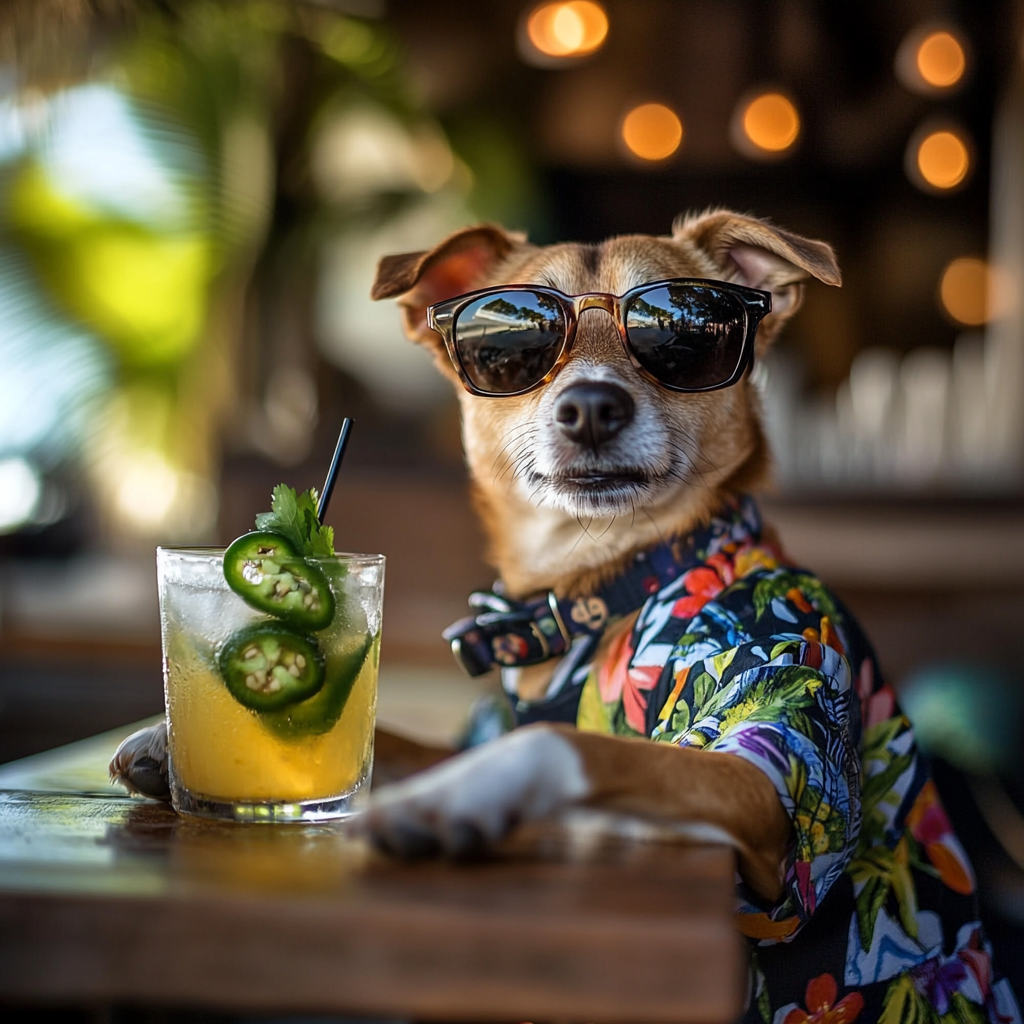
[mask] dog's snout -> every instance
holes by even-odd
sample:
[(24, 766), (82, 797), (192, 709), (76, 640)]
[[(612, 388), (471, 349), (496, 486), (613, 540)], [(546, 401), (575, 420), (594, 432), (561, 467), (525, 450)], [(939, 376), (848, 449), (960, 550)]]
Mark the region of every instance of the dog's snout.
[(631, 422), (634, 416), (634, 401), (625, 388), (606, 382), (582, 382), (569, 386), (558, 398), (555, 405), (555, 418), (563, 435), (575, 443), (588, 446), (594, 449), (615, 437)]

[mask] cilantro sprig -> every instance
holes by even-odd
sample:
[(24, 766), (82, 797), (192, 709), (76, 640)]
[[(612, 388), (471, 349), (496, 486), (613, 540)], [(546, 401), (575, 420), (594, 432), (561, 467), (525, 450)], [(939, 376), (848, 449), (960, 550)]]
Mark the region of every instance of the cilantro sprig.
[(286, 538), (302, 556), (334, 556), (334, 532), (332, 527), (320, 525), (316, 513), (318, 493), (314, 487), (299, 494), (285, 483), (274, 487), (270, 512), (256, 514), (255, 521), (257, 530), (276, 533)]

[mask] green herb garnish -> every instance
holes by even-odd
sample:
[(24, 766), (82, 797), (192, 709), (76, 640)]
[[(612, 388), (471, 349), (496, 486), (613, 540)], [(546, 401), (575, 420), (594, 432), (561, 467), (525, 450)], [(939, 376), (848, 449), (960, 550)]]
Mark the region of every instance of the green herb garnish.
[(255, 521), (257, 530), (276, 533), (287, 539), (299, 554), (305, 556), (322, 557), (334, 555), (333, 528), (319, 524), (316, 513), (318, 493), (314, 487), (299, 494), (285, 483), (274, 487), (271, 505), (272, 512), (256, 514)]

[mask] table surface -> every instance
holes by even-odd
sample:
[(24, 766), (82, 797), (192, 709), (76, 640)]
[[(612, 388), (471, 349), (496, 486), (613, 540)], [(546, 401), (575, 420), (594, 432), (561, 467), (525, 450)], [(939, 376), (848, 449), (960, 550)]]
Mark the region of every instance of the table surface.
[(201, 1006), (269, 1011), (363, 1013), (441, 1020), (730, 1021), (738, 1014), (745, 985), (743, 946), (733, 926), (733, 858), (727, 847), (687, 843), (651, 826), (587, 811), (523, 829), (491, 859), (465, 866), (438, 862), (404, 864), (382, 857), (346, 832), (344, 825), (234, 825), (179, 817), (165, 805), (126, 797), (107, 785), (105, 763), (126, 729), (0, 767), (0, 1000)]

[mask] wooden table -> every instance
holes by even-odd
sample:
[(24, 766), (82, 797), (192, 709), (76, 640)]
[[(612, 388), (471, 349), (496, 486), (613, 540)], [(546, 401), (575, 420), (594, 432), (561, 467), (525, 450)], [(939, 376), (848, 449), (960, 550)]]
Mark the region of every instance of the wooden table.
[(376, 854), (338, 825), (229, 825), (182, 818), (158, 803), (127, 798), (105, 784), (105, 764), (114, 743), (131, 728), (0, 767), (0, 1003), (154, 1004), (270, 1011), (358, 1013), (439, 1020), (703, 1021), (726, 1022), (738, 1015), (746, 980), (741, 942), (732, 925), (733, 859), (724, 846), (686, 844), (625, 820), (582, 813), (521, 831), (492, 861), (469, 865), (397, 863)]

